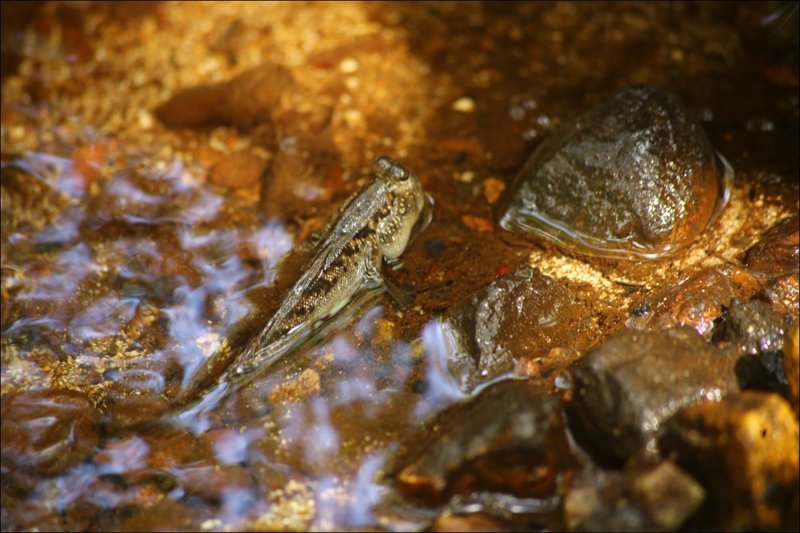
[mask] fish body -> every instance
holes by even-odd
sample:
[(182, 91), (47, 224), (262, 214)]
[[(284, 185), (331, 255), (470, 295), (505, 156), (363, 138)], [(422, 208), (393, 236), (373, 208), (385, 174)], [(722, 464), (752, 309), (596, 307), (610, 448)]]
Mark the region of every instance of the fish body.
[[(416, 228), (430, 222), (430, 199), (424, 192), (417, 176), (407, 168), (382, 155), (373, 163), (373, 180), (349, 199), (339, 210), (338, 216), (322, 232), (322, 238), (300, 277), (285, 296), (277, 310), (260, 331), (224, 370), (218, 380), (217, 393), (209, 395), (218, 400), (221, 395), (254, 379), (261, 372), (293, 350), (327, 323), (360, 294), (366, 291), (382, 289), (385, 285), (381, 272), (382, 260), (395, 261), (403, 253)], [(210, 381), (211, 370), (217, 363), (212, 355), (193, 377), (190, 389), (201, 388)]]

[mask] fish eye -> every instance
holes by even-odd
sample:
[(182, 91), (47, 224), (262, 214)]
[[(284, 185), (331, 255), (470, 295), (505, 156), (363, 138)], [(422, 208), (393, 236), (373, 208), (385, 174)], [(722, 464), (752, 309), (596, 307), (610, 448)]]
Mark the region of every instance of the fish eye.
[(395, 165), (391, 170), (391, 174), (393, 178), (399, 181), (404, 181), (408, 179), (409, 175), (408, 170), (403, 167), (399, 165)]
[(376, 175), (383, 176), (389, 173), (390, 170), (393, 165), (393, 161), (386, 156), (381, 156), (376, 158), (373, 164), (373, 170)]
[(409, 175), (409, 171), (402, 166), (386, 156), (380, 156), (373, 162), (373, 170), (377, 176), (393, 179), (399, 181), (404, 181), (408, 179)]

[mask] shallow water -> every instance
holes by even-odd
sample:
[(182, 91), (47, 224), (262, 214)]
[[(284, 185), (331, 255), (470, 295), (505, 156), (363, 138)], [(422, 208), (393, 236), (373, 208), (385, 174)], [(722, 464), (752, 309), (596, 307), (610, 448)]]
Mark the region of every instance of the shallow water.
[[(438, 317), (468, 295), (522, 264), (530, 263), (575, 291), (587, 314), (579, 341), (584, 350), (623, 325), (630, 301), (711, 263), (732, 261), (781, 215), (797, 210), (797, 45), (764, 20), (770, 6), (513, 4), (491, 7), (474, 4), (238, 4), (42, 6), (3, 48), (2, 151), (2, 263), (3, 529), (277, 529), (411, 528), (426, 524), (432, 511), (403, 504), (384, 478), (398, 444), (438, 411), (464, 397), (445, 363), (450, 348)], [(703, 119), (711, 144), (727, 155), (737, 173), (729, 207), (684, 254), (653, 265), (587, 259), (500, 231), (492, 219), (498, 184), (505, 186), (547, 131), (623, 86), (641, 82), (662, 84), (678, 92)], [(146, 424), (164, 412), (194, 369), (228, 337), (235, 347), (256, 330), (302, 267), (302, 255), (290, 254), (367, 176), (370, 159), (385, 152), (415, 170), (435, 200), (434, 222), (407, 249), (402, 267), (385, 275), (419, 294), (413, 306), (404, 308), (383, 294), (345, 326), (313, 346), (304, 346), (188, 429)], [(276, 61), (289, 69), (301, 87), (283, 97), (270, 131), (219, 126), (170, 130), (155, 119), (154, 109), (181, 88), (228, 79), (265, 61)], [(238, 151), (272, 164), (267, 197), (256, 182), (234, 187), (212, 180), (214, 166)], [(516, 368), (554, 389), (563, 369), (530, 360)], [(304, 149), (285, 155), (280, 140), (305, 139)], [(473, 112), (453, 110), (460, 97), (473, 101)]]

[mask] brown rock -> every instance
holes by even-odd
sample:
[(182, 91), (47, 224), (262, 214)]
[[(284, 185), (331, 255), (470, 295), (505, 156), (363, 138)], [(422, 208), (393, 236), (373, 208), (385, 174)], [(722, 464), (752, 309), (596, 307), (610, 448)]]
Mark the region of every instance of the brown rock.
[[(659, 440), (663, 452), (672, 454), (680, 466), (695, 476), (706, 487), (709, 497), (708, 508), (716, 526), (726, 529), (744, 530), (752, 528), (768, 529), (793, 527), (789, 511), (798, 497), (798, 454), (800, 454), (798, 424), (788, 403), (775, 393), (747, 392), (731, 395), (718, 402), (706, 402), (683, 409), (664, 425)], [(794, 517), (794, 527), (798, 520)]]
[(762, 273), (774, 275), (788, 273), (797, 274), (800, 267), (800, 219), (797, 214), (781, 221), (764, 233), (759, 242), (749, 249), (746, 253), (744, 262), (751, 270)]
[(215, 124), (232, 125), (243, 129), (247, 129), (257, 125), (271, 122), (271, 114), (277, 108), (283, 92), (292, 88), (293, 80), (290, 73), (282, 66), (271, 63), (265, 63), (260, 66), (242, 73), (227, 82), (195, 87), (179, 92), (156, 110), (157, 117), (169, 127), (179, 128), (184, 127), (191, 128)]
[(736, 370), (740, 386), (744, 389), (754, 388), (787, 395), (788, 382), (783, 360), (783, 345), (786, 326), (781, 316), (776, 313), (764, 302), (755, 299), (744, 303), (737, 301), (727, 310), (722, 321), (714, 332), (713, 339), (715, 343), (731, 344), (737, 348), (742, 356), (738, 362)]
[(682, 327), (654, 333), (623, 329), (588, 354), (577, 364), (573, 373), (574, 396), (568, 407), (570, 425), (577, 439), (600, 460), (612, 464), (618, 464), (645, 447), (655, 452), (655, 438), (658, 427), (681, 407), (738, 390), (735, 368), (738, 352), (733, 348), (723, 351), (707, 343), (692, 328)]
[(768, 303), (773, 310), (784, 317), (787, 322), (797, 317), (800, 312), (800, 283), (796, 274), (788, 274), (777, 278), (771, 281), (758, 296), (758, 298)]
[[(448, 366), (463, 390), (468, 391), (480, 384), (514, 368), (516, 361), (548, 356), (554, 348), (571, 348), (580, 343), (577, 333), (581, 330), (582, 309), (569, 289), (557, 281), (528, 266), (507, 275), (497, 278), (489, 286), (468, 298), (448, 313), (440, 325), (444, 336), (454, 340), (455, 347), (447, 352)], [(564, 352), (554, 352), (554, 357), (559, 356)]]
[(678, 326), (690, 326), (707, 339), (711, 337), (715, 320), (721, 316), (724, 308), (730, 307), (734, 299), (746, 299), (758, 289), (758, 280), (744, 270), (726, 266), (703, 270), (677, 285), (651, 296), (646, 297), (632, 306), (631, 315), (626, 324), (629, 328), (645, 331), (657, 331)]
[(69, 390), (40, 390), (2, 395), (2, 459), (22, 468), (29, 468), (43, 475), (57, 475), (84, 461), (94, 452), (99, 440), (98, 413), (87, 397), (81, 393)]
[(634, 477), (630, 485), (630, 490), (634, 498), (640, 505), (658, 529), (667, 530), (677, 530), (693, 512), (699, 508), (705, 497), (705, 491), (695, 480), (670, 461), (664, 461), (653, 468), (645, 471)]
[(214, 122), (222, 122), (216, 109), (220, 104), (219, 85), (198, 86), (183, 90), (175, 95), (169, 100), (156, 109), (155, 113), (162, 122), (169, 127), (176, 128), (184, 127), (189, 128), (199, 127)]
[(236, 152), (220, 160), (214, 167), (211, 173), (211, 181), (221, 186), (233, 189), (243, 188), (251, 186), (258, 182), (267, 165), (267, 161), (245, 152)]
[(506, 380), (489, 387), (467, 403), (456, 405), (442, 412), (410, 439), (396, 461), (396, 479), (400, 489), (407, 493), (440, 501), (454, 494), (466, 495), (476, 490), (499, 490), (517, 495), (540, 498), (552, 496), (556, 492), (560, 469), (571, 460), (563, 424), (560, 403), (555, 397), (546, 394), (530, 381)]
[(341, 191), (344, 187), (343, 172), (340, 155), (334, 147), (314, 138), (287, 137), (283, 139), (273, 161), (268, 186), (263, 192), (264, 202), (263, 208), (266, 213), (275, 214), (285, 214), (295, 211), (308, 215), (309, 203), (324, 203), (330, 201), (334, 193)]

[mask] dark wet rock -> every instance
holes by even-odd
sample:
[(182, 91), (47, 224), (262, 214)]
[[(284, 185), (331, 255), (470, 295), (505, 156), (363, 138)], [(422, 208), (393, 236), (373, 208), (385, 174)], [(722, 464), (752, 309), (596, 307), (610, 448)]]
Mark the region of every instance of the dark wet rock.
[(644, 465), (633, 463), (621, 471), (602, 470), (592, 466), (587, 466), (576, 474), (567, 487), (563, 505), (564, 525), (568, 531), (636, 531), (649, 530), (674, 531), (681, 527), (702, 503), (705, 497), (705, 491), (695, 480), (670, 461)]
[(292, 88), (293, 80), (290, 72), (278, 64), (266, 63), (244, 72), (226, 82), (194, 87), (179, 92), (156, 110), (157, 117), (168, 126), (176, 128), (185, 127), (190, 128), (211, 125), (230, 125), (245, 129), (271, 122), (272, 112), (277, 108), (282, 94)]
[(798, 519), (796, 512), (787, 512), (798, 502), (798, 456), (800, 452), (797, 420), (788, 403), (776, 394), (748, 391), (738, 394), (731, 394), (719, 402), (706, 402), (688, 407), (679, 412), (663, 426), (659, 440), (662, 451), (671, 455), (680, 466), (692, 474), (706, 487), (709, 499), (702, 513), (711, 524), (729, 530), (791, 528), (796, 527)]
[(788, 382), (783, 360), (783, 344), (785, 327), (782, 318), (761, 301), (753, 300), (745, 303), (736, 301), (726, 313), (723, 321), (714, 334), (715, 343), (732, 343), (743, 356), (737, 364), (737, 373), (740, 385), (744, 388), (760, 388), (776, 392), (787, 393)]
[(721, 350), (707, 343), (692, 328), (682, 327), (658, 332), (641, 332), (625, 329), (612, 336), (578, 363), (573, 372), (574, 396), (569, 405), (570, 425), (579, 441), (602, 462), (612, 464), (625, 460), (643, 447), (655, 451), (655, 435), (660, 425), (680, 408), (703, 400), (717, 398), (738, 389), (735, 368), (738, 352), (734, 349)]
[(718, 266), (701, 271), (675, 286), (645, 297), (632, 305), (629, 318), (625, 324), (630, 328), (645, 331), (656, 331), (684, 325), (689, 326), (708, 339), (712, 336), (715, 321), (723, 314), (723, 310), (731, 306), (734, 299), (743, 299), (748, 297), (757, 289), (759, 281), (744, 270), (728, 266)]
[(441, 325), (451, 341), (452, 349), (448, 351), (448, 366), (463, 390), (470, 391), (477, 385), (514, 369), (515, 359), (545, 356), (555, 347), (571, 347), (578, 341), (577, 334), (581, 330), (582, 309), (569, 289), (557, 281), (544, 275), (528, 265), (510, 274), (497, 279), (486, 288), (468, 298), (445, 316)]
[(11, 394), (4, 394), (2, 398), (2, 461), (46, 475), (57, 475), (84, 461), (94, 452), (99, 440), (98, 414), (93, 404), (84, 394), (69, 390), (41, 390)]
[(501, 215), (501, 226), (507, 230), (534, 233), (544, 238), (592, 254), (622, 257), (654, 257), (669, 253), (691, 242), (705, 227), (723, 199), (728, 196), (726, 181), (719, 176), (724, 173), (702, 128), (675, 96), (654, 87), (636, 86), (627, 89), (570, 122), (542, 142), (518, 174)]
[(395, 462), (395, 479), (401, 490), (407, 494), (440, 501), (456, 494), (467, 495), (477, 490), (499, 491), (529, 498), (547, 498), (555, 495), (560, 472), (571, 460), (563, 424), (560, 400), (546, 394), (532, 382), (520, 380), (506, 380), (490, 386), (468, 402), (451, 407), (430, 421), (408, 441)]
[(776, 312), (781, 315), (787, 324), (800, 314), (800, 283), (796, 274), (787, 274), (789, 275), (780, 276), (771, 281), (757, 296), (757, 298), (767, 303)]
[(749, 249), (745, 255), (744, 262), (751, 270), (762, 273), (774, 275), (788, 273), (798, 274), (800, 267), (800, 217), (795, 215), (781, 221), (764, 233), (758, 243)]

